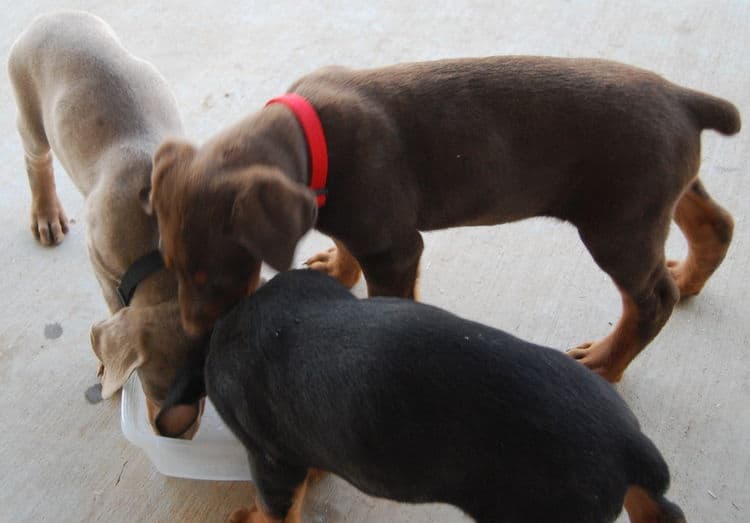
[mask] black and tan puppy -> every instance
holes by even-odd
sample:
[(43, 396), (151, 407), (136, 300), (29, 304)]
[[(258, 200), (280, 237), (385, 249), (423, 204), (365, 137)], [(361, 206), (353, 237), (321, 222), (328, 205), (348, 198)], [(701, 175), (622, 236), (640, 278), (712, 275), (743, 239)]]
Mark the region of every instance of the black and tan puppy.
[[(305, 99), (319, 119), (328, 148), (327, 200), (315, 218), (315, 199), (307, 184), (316, 178), (307, 154), (320, 148), (319, 134), (303, 132), (290, 108), (276, 102), (227, 129), (199, 148), (180, 141), (166, 141), (155, 154), (152, 201), (157, 213), (166, 262), (177, 272), (183, 322), (189, 331), (207, 330), (216, 318), (255, 286), (261, 260), (280, 270), (288, 269), (298, 239), (312, 226), (336, 239), (337, 248), (308, 260), (310, 267), (323, 270), (351, 287), (364, 271), (370, 295), (413, 297), (423, 242), (419, 232), (457, 226), (498, 224), (535, 216), (550, 216), (573, 223), (597, 264), (610, 275), (622, 295), (623, 315), (610, 336), (574, 348), (570, 354), (612, 382), (619, 380), (627, 365), (660, 332), (678, 298), (698, 293), (725, 256), (734, 230), (731, 216), (710, 198), (698, 178), (701, 132), (707, 128), (731, 135), (740, 129), (739, 113), (729, 102), (676, 85), (648, 71), (602, 60), (510, 56), (407, 64), (370, 70), (324, 69), (296, 81), (289, 90)], [(673, 217), (687, 238), (689, 250), (686, 260), (666, 262), (663, 245)]]
[(457, 506), (479, 522), (613, 522), (625, 504), (632, 522), (684, 522), (681, 510), (663, 497), (669, 482), (668, 467), (625, 403), (606, 381), (556, 350), (533, 345), (498, 330), (460, 318), (437, 308), (398, 298), (356, 299), (335, 280), (316, 271), (304, 270), (279, 274), (216, 323), (204, 368), (198, 357), (192, 368), (185, 369), (172, 388), (156, 423), (163, 434), (177, 436), (192, 423), (204, 386), (222, 418), (245, 446), (259, 494), (257, 506), (234, 514), (233, 521), (296, 521), (308, 471), (315, 468), (335, 473), (368, 494), (406, 502), (446, 502)]

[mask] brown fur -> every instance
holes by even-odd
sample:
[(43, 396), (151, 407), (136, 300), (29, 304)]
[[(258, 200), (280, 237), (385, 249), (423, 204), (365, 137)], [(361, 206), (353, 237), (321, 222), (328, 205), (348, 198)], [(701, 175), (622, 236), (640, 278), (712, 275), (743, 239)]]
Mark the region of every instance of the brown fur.
[[(611, 380), (616, 380), (639, 351), (654, 338), (668, 318), (681, 292), (695, 292), (721, 261), (731, 238), (731, 217), (708, 197), (698, 179), (701, 130), (708, 128), (732, 135), (740, 129), (739, 115), (731, 103), (672, 84), (649, 71), (601, 60), (510, 56), (405, 64), (373, 70), (324, 69), (298, 80), (290, 89), (310, 100), (320, 116), (329, 148), (328, 200), (314, 222), (314, 199), (308, 188), (307, 150), (302, 132), (290, 110), (275, 104), (233, 125), (200, 148), (174, 141), (163, 144), (156, 156), (152, 200), (158, 214), (165, 254), (176, 261), (184, 324), (196, 331), (206, 329), (246, 288), (248, 266), (255, 272), (261, 259), (280, 270), (288, 268), (298, 239), (312, 226), (336, 239), (362, 267), (370, 295), (413, 296), (423, 244), (420, 231), (467, 225), (491, 225), (537, 216), (550, 216), (573, 223), (598, 265), (608, 273), (623, 294), (624, 314), (613, 333), (601, 340), (575, 349), (574, 355)], [(684, 264), (666, 268), (663, 246), (674, 209), (692, 250)], [(356, 268), (347, 255), (333, 251), (313, 258), (310, 264), (351, 284)], [(209, 284), (196, 285), (189, 275), (207, 270)]]
[(715, 269), (719, 266), (727, 252), (732, 237), (734, 225), (733, 218), (710, 197), (698, 179), (678, 202), (675, 210), (674, 219), (688, 240), (689, 251), (686, 259), (682, 261), (669, 260), (667, 264), (679, 289), (681, 299), (698, 294)]

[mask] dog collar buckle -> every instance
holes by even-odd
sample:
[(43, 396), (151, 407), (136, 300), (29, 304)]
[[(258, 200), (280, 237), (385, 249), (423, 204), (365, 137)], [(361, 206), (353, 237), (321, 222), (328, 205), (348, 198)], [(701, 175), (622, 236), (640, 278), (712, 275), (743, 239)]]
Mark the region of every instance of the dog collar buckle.
[(328, 154), (325, 136), (322, 125), (316, 110), (304, 97), (294, 93), (289, 93), (272, 99), (267, 102), (266, 106), (277, 103), (281, 103), (291, 110), (301, 127), (305, 136), (308, 152), (308, 162), (310, 173), (310, 189), (315, 193), (318, 209), (326, 203), (327, 192), (326, 185), (328, 170)]

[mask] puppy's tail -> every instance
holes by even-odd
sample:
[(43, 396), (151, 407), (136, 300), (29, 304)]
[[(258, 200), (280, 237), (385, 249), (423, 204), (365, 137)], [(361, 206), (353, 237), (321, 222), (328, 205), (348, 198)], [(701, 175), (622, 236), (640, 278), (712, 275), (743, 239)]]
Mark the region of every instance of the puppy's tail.
[(698, 91), (682, 88), (680, 88), (679, 97), (682, 104), (688, 109), (699, 125), (701, 129), (713, 129), (725, 135), (732, 135), (738, 133), (741, 127), (741, 120), (739, 112), (733, 104), (725, 100)]
[(655, 445), (644, 434), (639, 434), (638, 438), (632, 443), (631, 450), (626, 458), (629, 481), (629, 485), (624, 502), (625, 507), (632, 523), (685, 523), (686, 519), (679, 506), (667, 500), (664, 496), (668, 488), (670, 479), (668, 467)]

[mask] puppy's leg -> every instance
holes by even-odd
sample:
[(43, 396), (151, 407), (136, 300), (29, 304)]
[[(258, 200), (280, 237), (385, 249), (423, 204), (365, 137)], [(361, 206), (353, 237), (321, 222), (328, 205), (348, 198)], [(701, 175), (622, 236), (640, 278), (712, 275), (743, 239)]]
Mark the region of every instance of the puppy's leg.
[(668, 229), (669, 217), (665, 215), (658, 219), (645, 219), (636, 224), (608, 228), (601, 226), (579, 231), (584, 242), (599, 266), (610, 275), (621, 292), (624, 312), (614, 330), (607, 337), (592, 343), (587, 343), (570, 350), (569, 354), (611, 382), (619, 381), (626, 367), (636, 356), (658, 333), (669, 317), (679, 295), (675, 284), (665, 264), (663, 248)]
[(629, 517), (631, 523), (685, 523), (684, 515), (679, 507), (663, 498), (655, 499), (644, 489), (638, 486), (631, 486), (627, 491), (625, 496), (624, 505)]
[(25, 140), (25, 159), (27, 172), (32, 195), (31, 222), (31, 232), (42, 245), (55, 245), (60, 243), (69, 230), (67, 217), (57, 195), (52, 166), (52, 157), (50, 151), (38, 155), (31, 152), (31, 148), (27, 144)]
[(10, 60), (9, 71), (16, 95), (18, 110), (17, 127), (24, 147), (26, 168), (32, 196), (31, 221), (31, 230), (36, 239), (43, 245), (59, 244), (68, 230), (68, 220), (57, 196), (52, 164), (52, 156), (42, 120), (35, 90), (22, 70), (15, 60)]
[(254, 452), (248, 449), (248, 455), (252, 476), (256, 484), (257, 494), (256, 503), (254, 507), (234, 511), (229, 518), (229, 523), (300, 523), (302, 503), (306, 492), (308, 471), (304, 468), (288, 466), (273, 460), (262, 451)]
[(731, 242), (734, 224), (731, 215), (714, 201), (706, 191), (700, 180), (696, 179), (678, 201), (673, 217), (688, 241), (688, 255), (684, 261), (669, 260), (667, 265), (680, 291), (680, 299), (699, 293), (707, 280), (723, 260)]
[(358, 256), (363, 271), (367, 282), (368, 296), (389, 296), (416, 299), (417, 295), (416, 287), (419, 263), (423, 249), (423, 241), (419, 232), (413, 231), (411, 235), (406, 235), (393, 243), (389, 249), (383, 252)]
[(313, 269), (326, 273), (333, 277), (348, 288), (354, 287), (361, 275), (361, 268), (357, 261), (343, 244), (338, 240), (334, 238), (335, 246), (308, 259), (304, 264)]

